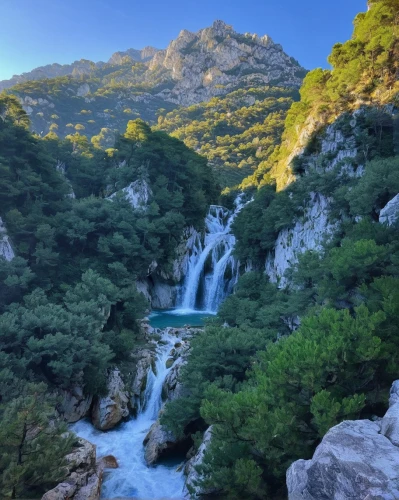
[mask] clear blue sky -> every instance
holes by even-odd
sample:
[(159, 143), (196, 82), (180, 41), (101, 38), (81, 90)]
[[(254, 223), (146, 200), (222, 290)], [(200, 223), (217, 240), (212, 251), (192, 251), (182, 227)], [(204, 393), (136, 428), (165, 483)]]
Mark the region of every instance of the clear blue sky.
[(348, 40), (352, 32), (352, 21), (356, 13), (366, 10), (366, 0), (139, 0), (0, 0), (1, 10), (0, 55), (0, 80), (52, 62), (69, 63), (82, 58), (98, 61), (108, 59), (113, 52), (130, 48), (141, 48), (149, 44), (163, 49), (183, 28), (193, 31), (208, 26), (216, 19), (221, 19), (230, 24), (239, 32), (252, 32), (260, 35), (268, 34), (277, 42), (282, 44), (286, 52), (308, 69), (321, 66), (327, 67), (326, 58), (335, 42)]

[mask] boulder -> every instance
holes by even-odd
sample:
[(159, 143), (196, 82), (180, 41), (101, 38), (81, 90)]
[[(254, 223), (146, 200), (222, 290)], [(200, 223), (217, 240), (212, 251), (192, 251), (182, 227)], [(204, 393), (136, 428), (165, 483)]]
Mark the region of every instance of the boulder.
[(179, 442), (171, 431), (166, 430), (160, 423), (158, 419), (151, 427), (143, 442), (145, 449), (145, 458), (148, 465), (154, 465), (165, 452), (172, 451), (177, 447)]
[(93, 444), (81, 438), (78, 441), (79, 445), (75, 450), (66, 457), (68, 474), (65, 480), (54, 488), (43, 495), (42, 500), (98, 500), (100, 496), (103, 472), (103, 466), (96, 465), (96, 448)]
[(129, 415), (128, 402), (129, 404), (129, 396), (125, 388), (125, 386), (120, 374), (119, 370), (115, 369), (108, 375), (107, 387), (108, 393), (106, 397), (96, 398), (92, 410), (92, 422), (95, 427), (100, 430), (108, 430), (113, 428)]
[(392, 386), (390, 402), (391, 406), (383, 419), (376, 421), (365, 420), (345, 421), (329, 430), (316, 450), (311, 460), (299, 460), (293, 463), (287, 472), (287, 484), (289, 500), (336, 500), (353, 499), (366, 500), (379, 499), (390, 500), (399, 499), (399, 381)]
[(97, 462), (97, 467), (106, 468), (110, 468), (115, 469), (119, 467), (119, 465), (116, 458), (112, 455), (108, 455), (103, 457)]
[(178, 358), (167, 375), (163, 384), (162, 390), (162, 394), (163, 400), (173, 400), (183, 396), (184, 394), (184, 388), (179, 379), (180, 375), (181, 368), (187, 363), (183, 358)]

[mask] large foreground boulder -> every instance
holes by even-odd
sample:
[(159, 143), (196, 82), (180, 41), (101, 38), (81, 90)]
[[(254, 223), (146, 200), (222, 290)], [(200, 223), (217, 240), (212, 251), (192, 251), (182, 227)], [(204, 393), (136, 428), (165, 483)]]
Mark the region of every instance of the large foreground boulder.
[(287, 487), (290, 500), (370, 500), (374, 499), (389, 500), (399, 499), (399, 381), (392, 386), (390, 402), (390, 407), (383, 419), (374, 422), (369, 420), (345, 421), (329, 430), (316, 450), (311, 460), (299, 460), (293, 463), (287, 472)]
[(96, 464), (96, 447), (92, 444), (84, 439), (80, 438), (76, 449), (66, 457), (67, 463), (68, 475), (64, 481), (43, 495), (42, 500), (98, 500), (100, 495), (104, 465), (100, 464)]

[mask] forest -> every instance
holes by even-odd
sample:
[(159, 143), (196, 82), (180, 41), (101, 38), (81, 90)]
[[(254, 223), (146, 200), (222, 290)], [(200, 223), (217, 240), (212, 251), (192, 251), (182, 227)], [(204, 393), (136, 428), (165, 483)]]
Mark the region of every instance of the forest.
[[(65, 455), (76, 445), (76, 438), (58, 417), (56, 409), (61, 391), (79, 384), (87, 394), (105, 395), (107, 368), (129, 364), (129, 352), (142, 341), (137, 322), (147, 314), (149, 306), (134, 284), (147, 276), (154, 261), (164, 270), (171, 270), (177, 248), (187, 226), (202, 232), (209, 205), (218, 203), (231, 207), (233, 198), (242, 191), (247, 203), (231, 225), (236, 241), (233, 257), (240, 262), (240, 275), (233, 294), (224, 301), (216, 315), (208, 320), (202, 333), (191, 339), (190, 356), (180, 372), (184, 395), (166, 403), (160, 423), (177, 437), (191, 439), (197, 450), (205, 432), (212, 425), (212, 437), (199, 468), (197, 485), (205, 495), (231, 499), (286, 499), (286, 469), (297, 459), (309, 459), (329, 429), (344, 420), (382, 417), (386, 410), (390, 386), (398, 377), (399, 347), (399, 219), (389, 224), (380, 220), (381, 211), (399, 192), (399, 132), (397, 123), (399, 40), (399, 5), (397, 0), (371, 0), (369, 10), (356, 16), (352, 39), (335, 45), (329, 58), (332, 70), (315, 69), (307, 74), (300, 91), (271, 87), (240, 90), (188, 108), (158, 109), (158, 123), (152, 128), (140, 118), (128, 121), (126, 132), (117, 135), (112, 148), (102, 136), (90, 141), (77, 129), (60, 140), (54, 130), (42, 138), (28, 131), (30, 123), (16, 96), (0, 93), (0, 212), (17, 256), (9, 262), (0, 258), (0, 497), (8, 498), (36, 498), (65, 478)], [(309, 210), (315, 200), (328, 206), (328, 230), (317, 247), (297, 254), (282, 277), (274, 280), (265, 272), (282, 234), (288, 247), (296, 229), (309, 222)], [(123, 190), (137, 180), (152, 192), (149, 204), (134, 211)]]

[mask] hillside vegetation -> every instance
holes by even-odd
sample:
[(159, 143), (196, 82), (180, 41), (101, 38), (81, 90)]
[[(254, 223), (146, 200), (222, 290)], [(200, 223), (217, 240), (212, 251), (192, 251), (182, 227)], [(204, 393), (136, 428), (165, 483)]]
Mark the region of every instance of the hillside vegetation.
[(276, 87), (259, 87), (246, 90), (238, 90), (223, 97), (216, 97), (205, 103), (177, 109), (169, 113), (159, 115), (157, 129), (165, 131), (183, 141), (189, 147), (206, 157), (217, 173), (220, 184), (224, 187), (235, 187), (245, 178), (251, 175), (260, 163), (267, 160), (273, 152), (281, 137), (287, 112), (294, 101), (298, 99), (298, 94), (296, 90)]
[[(65, 430), (57, 421), (44, 432), (37, 432), (55, 419), (56, 391), (82, 385), (87, 394), (104, 394), (107, 368), (126, 363), (135, 344), (142, 342), (136, 320), (142, 318), (148, 305), (136, 289), (136, 280), (147, 275), (151, 263), (155, 261), (166, 270), (170, 265), (184, 228), (192, 225), (200, 230), (208, 207), (217, 193), (211, 170), (204, 159), (187, 148), (183, 143), (160, 132), (154, 132), (141, 120), (129, 122), (125, 134), (118, 137), (114, 148), (109, 153), (99, 152), (86, 141), (59, 141), (53, 137), (38, 139), (28, 131), (29, 119), (14, 97), (1, 96), (0, 101), (0, 194), (1, 214), (17, 256), (9, 262), (0, 257), (0, 376), (1, 418), (0, 497), (13, 498), (41, 494), (65, 477), (65, 456), (74, 439), (60, 439)], [(147, 206), (134, 210), (120, 190), (136, 180), (146, 184), (151, 191)], [(111, 201), (107, 196), (116, 192)]]
[[(242, 262), (251, 262), (253, 271), (240, 277), (235, 293), (227, 299), (203, 336), (193, 340), (191, 357), (183, 371), (183, 382), (188, 391), (185, 397), (167, 404), (162, 422), (179, 435), (200, 432), (212, 424), (212, 437), (201, 466), (197, 487), (225, 498), (285, 498), (285, 470), (295, 459), (309, 458), (328, 429), (345, 419), (366, 418), (384, 413), (389, 387), (398, 376), (399, 308), (399, 252), (398, 222), (391, 226), (378, 222), (381, 209), (399, 192), (399, 163), (396, 127), (392, 112), (397, 90), (396, 83), (399, 5), (391, 0), (370, 1), (370, 10), (356, 18), (354, 38), (345, 44), (335, 46), (330, 61), (335, 64), (332, 71), (315, 70), (308, 75), (300, 91), (301, 101), (293, 105), (287, 116), (282, 146), (244, 185), (259, 186), (252, 203), (248, 204), (236, 218), (233, 229), (237, 239), (236, 256)], [(316, 194), (328, 200), (330, 225), (335, 231), (322, 243), (320, 251), (312, 250), (303, 253), (287, 272), (287, 285), (279, 288), (264, 273), (266, 258), (274, 254), (277, 235), (303, 219)], [(340, 137), (333, 148), (322, 145), (331, 122), (335, 137)], [(282, 170), (290, 158), (294, 172)], [(348, 145), (355, 151), (353, 155), (344, 154)], [(281, 189), (288, 179), (292, 181), (286, 189)], [(278, 179), (278, 192), (272, 179)], [(299, 147), (300, 134), (304, 143)], [(307, 128), (309, 135), (301, 134)]]

